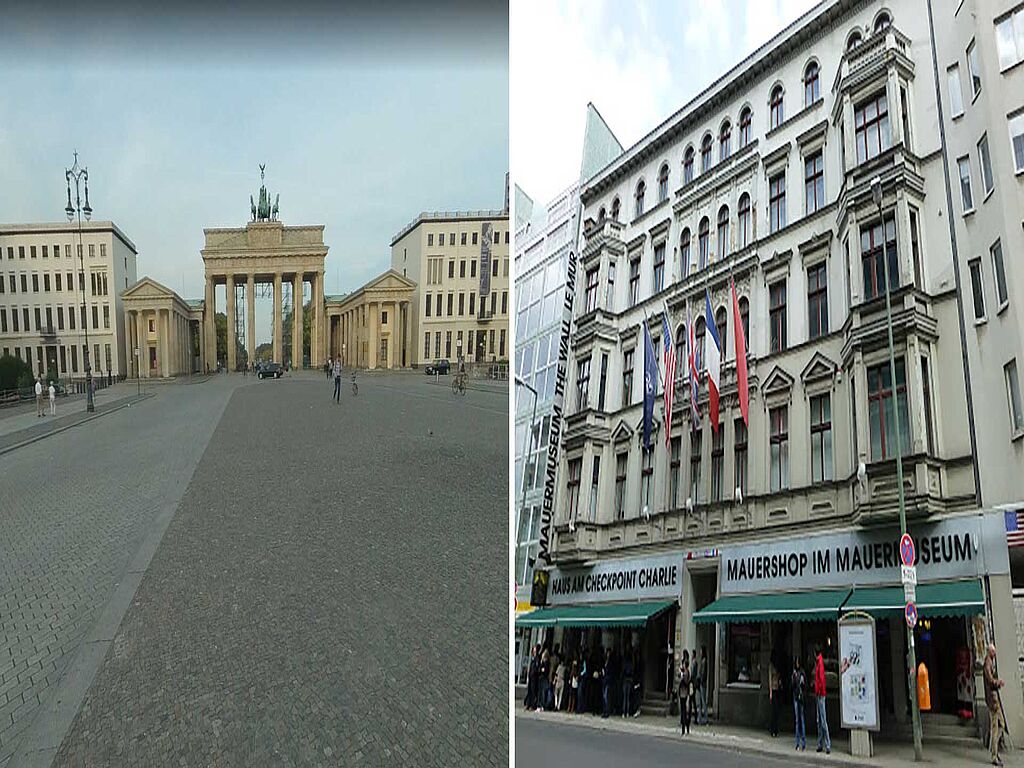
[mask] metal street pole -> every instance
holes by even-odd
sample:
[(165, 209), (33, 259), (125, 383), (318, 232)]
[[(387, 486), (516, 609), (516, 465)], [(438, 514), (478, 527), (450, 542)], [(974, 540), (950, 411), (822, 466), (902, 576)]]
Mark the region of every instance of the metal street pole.
[[(85, 346), (83, 358), (86, 380), (87, 412), (95, 412), (88, 332), (88, 323), (84, 276), (84, 260), (81, 216), (84, 211), (87, 221), (91, 219), (92, 210), (89, 204), (88, 195), (88, 170), (78, 165), (77, 150), (74, 154), (75, 160), (72, 169), (66, 169), (67, 195), (67, 205), (65, 209), (69, 222), (73, 221), (76, 213), (78, 222), (80, 271), (79, 278), (82, 297), (82, 315), (80, 319), (85, 336)], [(80, 183), (83, 179), (85, 183), (85, 205), (81, 205), (80, 190)], [(75, 182), (75, 203), (72, 207), (70, 183), (73, 178)]]
[[(530, 427), (530, 437), (528, 443), (528, 448), (524, 462), (524, 474), (525, 476), (526, 467), (533, 450), (534, 437), (536, 426), (535, 422), (536, 416), (536, 409), (538, 393), (535, 388), (526, 382), (518, 376), (515, 376), (514, 381), (517, 386), (521, 386), (529, 390), (533, 396), (533, 406)], [(526, 484), (524, 477), (520, 510), (520, 521), (526, 510)]]
[[(907, 533), (902, 457), (902, 446), (894, 347), (891, 300), (890, 293), (890, 274), (887, 256), (885, 222), (882, 209), (881, 177), (875, 176), (870, 183), (873, 200), (877, 206), (880, 219), (885, 287), (886, 317), (891, 384), (894, 404), (895, 424), (895, 450), (898, 490), (898, 503), (901, 531), (901, 535)], [(919, 704), (917, 698), (917, 665), (913, 629), (907, 624), (908, 655), (908, 680), (911, 703), (915, 761), (923, 761), (922, 733)]]

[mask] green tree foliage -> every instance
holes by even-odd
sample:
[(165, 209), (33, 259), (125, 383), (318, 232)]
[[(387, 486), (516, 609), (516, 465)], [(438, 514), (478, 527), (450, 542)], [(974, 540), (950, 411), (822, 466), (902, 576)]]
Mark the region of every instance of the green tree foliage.
[(0, 390), (8, 390), (31, 385), (33, 381), (33, 374), (28, 364), (19, 358), (11, 355), (2, 355), (0, 359)]

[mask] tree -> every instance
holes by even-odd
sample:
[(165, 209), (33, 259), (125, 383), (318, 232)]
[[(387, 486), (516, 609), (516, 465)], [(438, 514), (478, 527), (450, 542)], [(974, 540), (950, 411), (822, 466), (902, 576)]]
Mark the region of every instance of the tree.
[(30, 366), (24, 361), (17, 357), (10, 355), (2, 355), (0, 359), (0, 390), (9, 390), (32, 385), (34, 379)]

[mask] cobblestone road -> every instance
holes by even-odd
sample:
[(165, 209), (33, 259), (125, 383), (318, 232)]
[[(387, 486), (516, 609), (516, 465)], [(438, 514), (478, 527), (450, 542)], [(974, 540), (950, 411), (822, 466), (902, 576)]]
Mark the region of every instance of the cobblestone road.
[(507, 623), (507, 395), (476, 391), (457, 398), (420, 376), (361, 376), (359, 395), (331, 404), (329, 384), (317, 377), (254, 383), (236, 389), (56, 759), (58, 766), (508, 765)]

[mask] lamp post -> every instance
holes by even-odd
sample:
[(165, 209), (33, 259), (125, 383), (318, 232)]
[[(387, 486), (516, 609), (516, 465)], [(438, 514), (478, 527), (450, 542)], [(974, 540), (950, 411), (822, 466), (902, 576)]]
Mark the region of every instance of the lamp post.
[(134, 349), (135, 362), (137, 375), (137, 392), (138, 396), (141, 396), (141, 384), (140, 361), (140, 350), (137, 346)]
[[(67, 205), (65, 209), (69, 222), (72, 222), (77, 214), (79, 239), (78, 252), (80, 263), (79, 279), (82, 296), (82, 315), (81, 319), (85, 337), (85, 346), (83, 360), (86, 379), (87, 411), (91, 413), (95, 411), (88, 333), (88, 324), (84, 276), (84, 261), (82, 233), (82, 214), (84, 213), (87, 221), (91, 219), (92, 210), (89, 203), (88, 194), (88, 169), (79, 166), (76, 150), (74, 156), (75, 160), (72, 169), (66, 169), (67, 195)], [(83, 206), (81, 202), (80, 191), (80, 185), (83, 181), (85, 189), (85, 201)], [(75, 181), (75, 200), (72, 206), (71, 191), (71, 180)]]
[[(885, 224), (882, 207), (882, 192), (880, 176), (875, 176), (870, 183), (872, 199), (878, 210), (882, 235), (882, 251), (885, 287), (886, 321), (891, 384), (894, 402), (895, 426), (895, 452), (898, 492), (898, 505), (901, 531), (901, 535), (907, 533), (902, 457), (902, 442), (898, 399), (899, 395), (896, 374), (890, 289), (890, 272), (887, 254)], [(908, 623), (907, 630), (908, 652), (908, 681), (911, 704), (915, 761), (923, 760), (922, 733), (919, 704), (917, 698), (917, 665), (913, 630)]]

